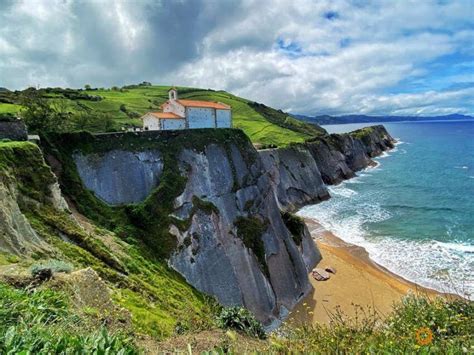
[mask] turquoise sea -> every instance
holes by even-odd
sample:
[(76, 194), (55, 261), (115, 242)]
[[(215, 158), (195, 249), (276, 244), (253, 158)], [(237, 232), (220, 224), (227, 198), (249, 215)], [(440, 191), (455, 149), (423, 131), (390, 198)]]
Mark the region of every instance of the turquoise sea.
[[(474, 121), (439, 122), (397, 123), (384, 124), (391, 135), (399, 141), (395, 149), (376, 159), (378, 166), (359, 172), (357, 177), (339, 185), (330, 187), (332, 197), (329, 201), (303, 208), (298, 214), (317, 219), (324, 227), (348, 242), (365, 247), (372, 259), (393, 272), (416, 283), (442, 291), (454, 292), (473, 298), (474, 294)], [(328, 132), (339, 133), (351, 131), (370, 124), (326, 125)]]

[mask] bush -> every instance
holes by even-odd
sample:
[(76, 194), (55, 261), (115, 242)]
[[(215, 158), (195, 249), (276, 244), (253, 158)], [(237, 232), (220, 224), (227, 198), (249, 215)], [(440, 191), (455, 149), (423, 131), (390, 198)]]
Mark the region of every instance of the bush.
[(318, 324), (310, 325), (287, 324), (280, 332), (283, 336), (272, 338), (270, 347), (272, 352), (276, 351), (284, 353), (338, 353), (342, 354), (351, 353), (378, 353), (391, 354), (420, 353), (425, 354), (440, 353), (447, 354), (474, 353), (474, 302), (461, 299), (429, 298), (425, 296), (411, 296), (406, 297), (403, 301), (394, 306), (394, 311), (387, 317), (383, 317), (375, 311), (356, 306), (356, 316), (350, 318), (338, 311), (331, 315), (331, 324), (327, 326)]
[(223, 308), (220, 313), (217, 317), (217, 323), (220, 328), (227, 329), (233, 329), (241, 331), (248, 335), (262, 339), (266, 338), (265, 332), (261, 323), (255, 319), (253, 315), (246, 309), (241, 307), (230, 307), (226, 308)]
[(49, 270), (51, 274), (52, 275), (59, 272), (69, 273), (73, 270), (73, 266), (69, 263), (59, 260), (50, 260), (43, 263), (33, 265), (30, 270), (33, 277), (37, 277), (38, 275), (42, 274), (46, 271), (44, 270)]

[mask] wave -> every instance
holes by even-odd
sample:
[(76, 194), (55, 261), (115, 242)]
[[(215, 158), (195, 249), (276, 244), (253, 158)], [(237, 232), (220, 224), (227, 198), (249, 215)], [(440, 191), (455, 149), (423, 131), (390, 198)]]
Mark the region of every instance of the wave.
[(435, 244), (441, 247), (466, 253), (474, 253), (474, 245), (470, 245), (463, 243), (458, 243), (446, 242), (436, 241)]
[(470, 244), (453, 242), (445, 242), (434, 240), (410, 240), (391, 235), (373, 236), (366, 223), (375, 223), (384, 221), (391, 218), (391, 213), (375, 202), (352, 204), (350, 199), (340, 194), (340, 198), (336, 197), (321, 204), (306, 207), (297, 212), (300, 216), (316, 219), (325, 229), (330, 231), (345, 241), (362, 247), (366, 249), (371, 259), (396, 274), (412, 282), (443, 292), (451, 292), (470, 297), (474, 297), (474, 245)]
[(350, 197), (358, 194), (357, 192), (353, 190), (340, 185), (336, 187), (329, 187), (328, 189), (331, 195), (334, 195), (346, 197)]

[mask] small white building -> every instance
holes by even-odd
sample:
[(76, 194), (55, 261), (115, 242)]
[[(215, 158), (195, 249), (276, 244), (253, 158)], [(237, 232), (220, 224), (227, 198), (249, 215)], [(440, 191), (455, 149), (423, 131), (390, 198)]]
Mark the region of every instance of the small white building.
[(162, 112), (149, 112), (142, 116), (143, 126), (143, 130), (171, 130), (184, 129), (207, 128), (232, 128), (232, 114), (230, 106), (219, 102), (215, 102), (194, 100), (185, 100), (178, 99), (177, 89), (173, 88), (168, 91), (169, 96), (169, 100), (161, 105)]

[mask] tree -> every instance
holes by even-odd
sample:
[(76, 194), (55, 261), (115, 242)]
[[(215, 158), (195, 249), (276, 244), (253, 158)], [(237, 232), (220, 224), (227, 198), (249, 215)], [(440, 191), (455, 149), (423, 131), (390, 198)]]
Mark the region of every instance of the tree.
[(42, 96), (41, 92), (33, 88), (31, 88), (24, 91), (20, 99), (20, 103), (25, 108), (20, 111), (20, 116), (24, 121), (30, 131), (35, 132), (58, 132), (65, 131), (69, 122), (68, 121), (70, 114), (67, 110), (67, 105), (64, 100), (50, 100)]
[(88, 84), (87, 84), (84, 86), (85, 90), (91, 90), (91, 86)]

